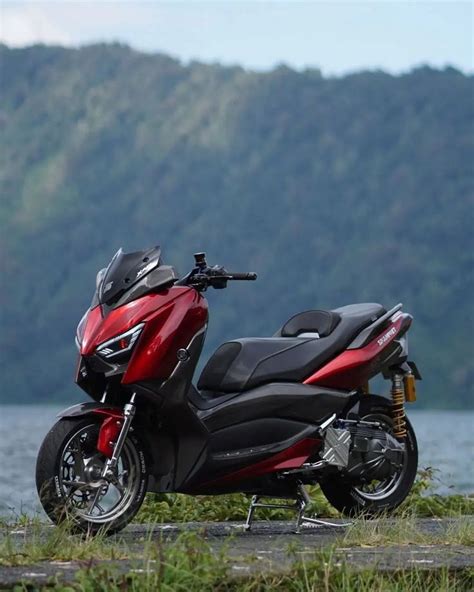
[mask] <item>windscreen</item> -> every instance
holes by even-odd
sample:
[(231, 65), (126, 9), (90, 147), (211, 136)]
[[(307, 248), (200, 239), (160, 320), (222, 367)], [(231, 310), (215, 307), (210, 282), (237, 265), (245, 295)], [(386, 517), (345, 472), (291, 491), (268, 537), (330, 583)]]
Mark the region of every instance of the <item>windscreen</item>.
[(171, 285), (178, 278), (173, 268), (162, 264), (161, 257), (161, 250), (158, 246), (147, 250), (125, 253), (120, 249), (113, 257), (101, 280), (97, 291), (98, 303), (112, 307), (119, 306), (142, 295), (148, 291)]

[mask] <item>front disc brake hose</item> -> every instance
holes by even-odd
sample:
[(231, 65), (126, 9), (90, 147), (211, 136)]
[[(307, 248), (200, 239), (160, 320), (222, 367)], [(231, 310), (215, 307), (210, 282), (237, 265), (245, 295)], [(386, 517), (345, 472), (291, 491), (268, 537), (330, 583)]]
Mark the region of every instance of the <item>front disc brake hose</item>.
[(405, 417), (404, 398), (403, 377), (399, 374), (394, 374), (392, 378), (392, 387), (391, 391), (392, 405), (393, 433), (396, 438), (400, 441), (403, 441), (406, 436), (406, 424)]

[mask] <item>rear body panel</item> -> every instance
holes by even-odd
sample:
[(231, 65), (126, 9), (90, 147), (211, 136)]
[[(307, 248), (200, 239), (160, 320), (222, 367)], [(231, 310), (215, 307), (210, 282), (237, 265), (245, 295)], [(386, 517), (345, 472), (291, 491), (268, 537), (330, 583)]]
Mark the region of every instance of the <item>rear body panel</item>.
[(411, 323), (412, 317), (407, 314), (400, 314), (395, 316), (381, 332), (373, 337), (366, 346), (356, 349), (347, 349), (324, 365), (305, 380), (304, 384), (318, 385), (335, 388), (346, 389), (352, 389), (359, 388), (371, 378), (382, 371), (389, 365), (402, 364), (406, 359), (404, 349), (399, 340), (407, 331)]

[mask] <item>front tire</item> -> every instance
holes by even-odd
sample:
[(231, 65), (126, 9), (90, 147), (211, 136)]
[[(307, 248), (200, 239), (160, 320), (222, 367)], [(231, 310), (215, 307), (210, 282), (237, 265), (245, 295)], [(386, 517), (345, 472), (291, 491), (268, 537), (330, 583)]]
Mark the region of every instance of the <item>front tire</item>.
[[(361, 515), (374, 516), (393, 511), (402, 503), (411, 491), (416, 476), (418, 464), (418, 451), (416, 437), (410, 422), (406, 419), (407, 436), (404, 440), (406, 448), (404, 464), (400, 474), (395, 475), (392, 482), (381, 483), (375, 484), (373, 492), (360, 484), (348, 482), (343, 475), (334, 475), (320, 482), (320, 487), (330, 504), (346, 516), (352, 517)], [(361, 419), (380, 420), (390, 429), (392, 424), (391, 415), (391, 402), (383, 397), (372, 395), (367, 395), (361, 400), (358, 413)]]
[(107, 458), (96, 450), (97, 440), (102, 419), (94, 416), (75, 418), (63, 418), (56, 423), (45, 438), (38, 454), (36, 469), (36, 484), (41, 503), (45, 511), (54, 523), (69, 522), (73, 531), (96, 533), (102, 531), (112, 534), (124, 528), (132, 519), (141, 507), (147, 489), (148, 477), (148, 468), (144, 446), (137, 435), (129, 432), (118, 463), (115, 479), (104, 482), (100, 480), (101, 471)]

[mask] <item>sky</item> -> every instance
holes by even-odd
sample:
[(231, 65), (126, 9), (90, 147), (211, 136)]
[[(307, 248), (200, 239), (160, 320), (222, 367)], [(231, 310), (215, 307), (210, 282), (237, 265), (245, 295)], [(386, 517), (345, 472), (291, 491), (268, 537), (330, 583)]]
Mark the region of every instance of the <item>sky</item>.
[(138, 2), (130, 0), (85, 2), (58, 0), (54, 2), (0, 0), (0, 42), (17, 47), (38, 43), (75, 46), (102, 41), (120, 41), (144, 51), (166, 53), (187, 62), (192, 60), (242, 65), (248, 69), (266, 70), (283, 63), (298, 69), (309, 67), (320, 68), (326, 75), (339, 75), (364, 69), (381, 69), (394, 73), (404, 72), (424, 63), (437, 67), (450, 65), (468, 72), (473, 72), (473, 24), (474, 2), (391, 0), (306, 2), (249, 0), (245, 2), (222, 0), (204, 2), (196, 0), (159, 2), (151, 0)]

